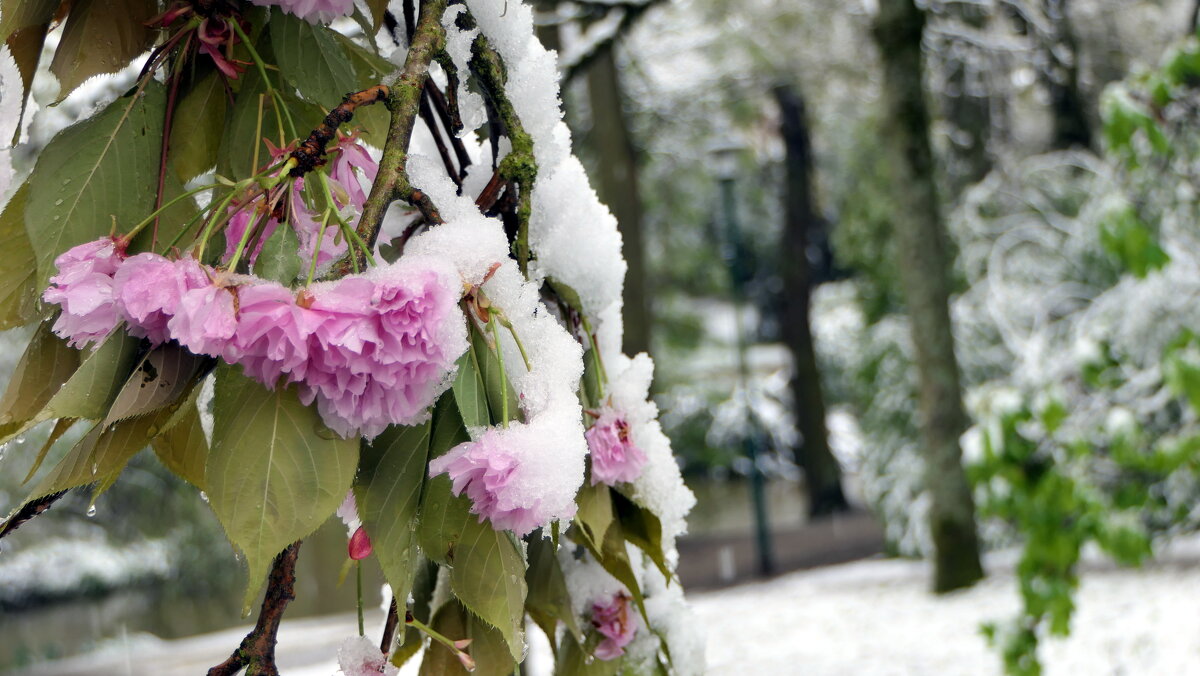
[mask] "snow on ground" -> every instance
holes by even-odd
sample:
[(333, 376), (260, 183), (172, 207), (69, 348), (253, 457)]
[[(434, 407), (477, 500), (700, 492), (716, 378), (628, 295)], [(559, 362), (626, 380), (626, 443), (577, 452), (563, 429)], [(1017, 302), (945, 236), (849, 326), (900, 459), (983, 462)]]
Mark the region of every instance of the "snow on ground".
[[(982, 621), (1010, 619), (1018, 608), (1011, 552), (988, 556), (989, 577), (975, 588), (938, 598), (927, 593), (928, 564), (909, 560), (871, 560), (788, 574), (769, 581), (691, 595), (691, 600), (708, 631), (707, 657), (709, 674), (924, 676), (968, 676), (1000, 674), (999, 659), (977, 631)], [(1156, 561), (1139, 570), (1120, 570), (1095, 561), (1086, 564), (1071, 638), (1045, 641), (1042, 652), (1047, 676), (1200, 674), (1200, 537), (1194, 536), (1165, 548)], [(222, 660), (248, 628), (170, 642), (137, 637), (91, 655), (25, 672), (32, 674), (193, 674)], [(352, 615), (285, 621), (277, 653), (285, 676), (329, 676), (336, 672), (336, 647), (355, 630)], [(535, 630), (531, 632), (530, 676), (550, 674), (548, 647)], [(374, 610), (368, 622), (374, 636), (383, 617)], [(402, 674), (417, 674), (416, 663), (410, 663)]]

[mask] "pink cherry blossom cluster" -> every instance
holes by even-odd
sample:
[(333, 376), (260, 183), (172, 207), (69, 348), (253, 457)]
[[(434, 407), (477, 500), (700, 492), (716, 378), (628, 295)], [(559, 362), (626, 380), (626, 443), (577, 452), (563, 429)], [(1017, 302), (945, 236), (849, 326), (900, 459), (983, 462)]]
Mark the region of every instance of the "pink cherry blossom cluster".
[(376, 436), (390, 424), (415, 424), (442, 390), (458, 356), (466, 349), (465, 325), (457, 304), (463, 290), (456, 271), (429, 258), (405, 257), (396, 263), (296, 292), (275, 282), (213, 270), (191, 258), (169, 259), (149, 252), (126, 258), (122, 241), (106, 238), (74, 247), (57, 258), (58, 272), (43, 297), (63, 310), (53, 330), (79, 348), (101, 338), (123, 321), (131, 334), (156, 345), (174, 339), (194, 353), (214, 356), (242, 366), (247, 375), (272, 388), (282, 382), (297, 384), (302, 402), (316, 404), (327, 426), (343, 436)]
[(251, 0), (255, 4), (261, 6), (278, 6), (284, 11), (306, 20), (313, 24), (328, 24), (335, 18), (348, 15), (353, 11), (354, 5), (353, 0)]
[(608, 407), (602, 409), (596, 421), (585, 433), (588, 444), (591, 461), (591, 484), (604, 483), (612, 486), (619, 482), (631, 482), (638, 478), (647, 460), (646, 455), (633, 441), (630, 434), (630, 427), (623, 415)]
[(591, 624), (603, 638), (596, 647), (593, 654), (598, 659), (608, 661), (624, 655), (624, 649), (634, 638), (638, 628), (638, 616), (630, 607), (630, 596), (622, 590), (603, 602), (596, 601), (592, 607)]

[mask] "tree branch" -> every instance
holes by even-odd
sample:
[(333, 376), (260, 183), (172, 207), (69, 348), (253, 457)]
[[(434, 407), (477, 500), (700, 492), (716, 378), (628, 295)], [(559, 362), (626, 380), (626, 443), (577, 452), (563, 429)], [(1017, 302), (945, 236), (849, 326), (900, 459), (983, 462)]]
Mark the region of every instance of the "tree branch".
[(284, 612), (290, 601), (294, 600), (295, 566), (301, 541), (297, 541), (288, 547), (275, 558), (269, 577), (267, 589), (255, 628), (245, 637), (239, 646), (227, 660), (209, 670), (207, 676), (233, 676), (245, 667), (247, 676), (278, 676), (279, 672), (275, 664), (274, 654), (279, 626)]
[(358, 107), (368, 105), (387, 100), (390, 89), (384, 85), (376, 85), (367, 89), (346, 95), (341, 103), (328, 113), (322, 122), (290, 156), (296, 160), (296, 165), (290, 172), (290, 176), (301, 177), (323, 163), (327, 145), (335, 136), (340, 125), (350, 121)]
[[(414, 205), (433, 223), (441, 223), (440, 216), (429, 198), (411, 185), (406, 170), (407, 154), (425, 83), (429, 75), (429, 66), (435, 54), (444, 48), (445, 32), (440, 20), (448, 0), (421, 0), (419, 15), (403, 68), (389, 88), (388, 106), (391, 111), (391, 120), (376, 180), (367, 199), (356, 230), (369, 249), (374, 247), (387, 208), (395, 199), (403, 199)], [(354, 266), (348, 257), (337, 266), (337, 272), (343, 275)], [(366, 252), (356, 251), (352, 255), (358, 258), (358, 268), (365, 267)]]
[(22, 506), (12, 517), (0, 524), (0, 538), (4, 537), (17, 529), (26, 522), (49, 509), (54, 503), (65, 495), (67, 491), (60, 491), (29, 502)]

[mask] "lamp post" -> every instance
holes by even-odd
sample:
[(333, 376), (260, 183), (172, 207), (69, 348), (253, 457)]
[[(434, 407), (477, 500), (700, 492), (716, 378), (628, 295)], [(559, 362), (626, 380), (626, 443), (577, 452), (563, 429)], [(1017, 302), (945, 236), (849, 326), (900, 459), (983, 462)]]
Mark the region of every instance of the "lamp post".
[(736, 214), (735, 183), (739, 157), (745, 148), (734, 137), (726, 136), (709, 147), (715, 175), (717, 179), (721, 204), (724, 241), (723, 253), (729, 268), (736, 321), (736, 349), (739, 384), (741, 388), (749, 429), (743, 440), (743, 449), (750, 463), (750, 486), (754, 516), (759, 574), (771, 575), (775, 568), (765, 495), (764, 477), (759, 462), (762, 451), (761, 439), (752, 409), (747, 351), (747, 328), (744, 316), (744, 307), (747, 303), (746, 283), (751, 275), (746, 263), (745, 248)]

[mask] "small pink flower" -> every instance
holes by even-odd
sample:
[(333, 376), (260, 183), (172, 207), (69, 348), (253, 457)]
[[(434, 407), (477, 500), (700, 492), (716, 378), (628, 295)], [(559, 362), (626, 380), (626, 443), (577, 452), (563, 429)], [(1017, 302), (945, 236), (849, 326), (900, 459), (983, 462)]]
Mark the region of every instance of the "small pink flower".
[(279, 6), (283, 11), (304, 19), (313, 24), (327, 24), (337, 17), (349, 15), (353, 10), (353, 0), (251, 0), (255, 4), (261, 6)]
[(304, 179), (295, 179), (291, 193), (287, 196), (289, 220), (299, 239), (299, 257), (307, 263), (312, 260), (314, 253), (317, 253), (317, 265), (323, 265), (344, 255), (348, 248), (346, 240), (342, 236), (337, 222), (332, 213), (326, 223), (324, 235), (321, 236), (321, 215), (309, 210), (303, 198)]
[(42, 295), (46, 302), (59, 305), (62, 311), (53, 328), (54, 332), (75, 347), (82, 348), (88, 344), (100, 340), (114, 329), (121, 318), (113, 294), (113, 277), (125, 258), (125, 242), (111, 237), (103, 238), (76, 246), (59, 255), (54, 262), (59, 273), (49, 279), (51, 284)]
[(632, 482), (639, 476), (646, 461), (645, 453), (635, 445), (630, 435), (630, 428), (624, 417), (611, 409), (605, 408), (592, 427), (584, 433), (588, 443), (591, 460), (591, 484), (604, 483), (612, 486), (619, 482)]
[(136, 337), (145, 337), (155, 346), (171, 339), (168, 329), (168, 322), (178, 309), (182, 295), (190, 289), (203, 287), (209, 284), (207, 275), (195, 259), (187, 258), (174, 261), (153, 253), (142, 253), (127, 259), (113, 277), (113, 295), (122, 318), (126, 321), (129, 333)]
[(623, 656), (625, 647), (633, 640), (638, 628), (637, 614), (630, 609), (630, 598), (625, 592), (619, 592), (605, 603), (593, 602), (591, 623), (596, 630), (604, 637), (594, 650), (594, 656), (601, 660), (610, 660)]
[(496, 429), (487, 429), (477, 441), (461, 444), (429, 462), (429, 476), (446, 473), (452, 481), (452, 490), (456, 496), (466, 494), (472, 502), (471, 512), (478, 515), (481, 522), (487, 518), (495, 530), (510, 530), (522, 537), (547, 521), (539, 512), (540, 500), (519, 494), (513, 480), (519, 465), (516, 454), (506, 447), (506, 441)]
[(331, 163), (330, 178), (345, 190), (349, 199), (348, 204), (356, 210), (362, 209), (367, 197), (359, 177), (359, 173), (370, 183), (374, 183), (378, 170), (378, 163), (372, 158), (367, 150), (358, 140), (351, 136), (340, 136), (334, 148), (330, 149), (331, 154), (336, 152)]

